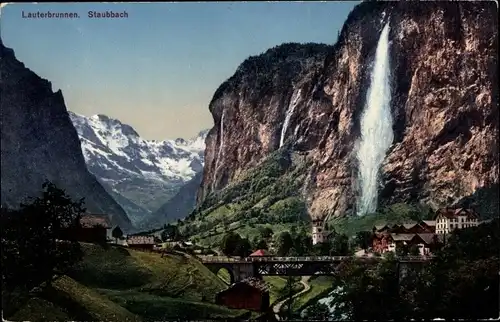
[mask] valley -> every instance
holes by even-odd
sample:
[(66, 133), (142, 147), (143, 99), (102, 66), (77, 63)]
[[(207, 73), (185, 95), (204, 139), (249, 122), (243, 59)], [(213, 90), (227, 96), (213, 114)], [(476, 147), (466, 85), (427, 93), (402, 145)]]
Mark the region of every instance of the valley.
[[(209, 15), (192, 20), (175, 38), (163, 18), (138, 21), (129, 7), (130, 18), (111, 23), (116, 42), (105, 32), (95, 33), (92, 52), (75, 71), (79, 78), (60, 72), (70, 59), (54, 50), (57, 63), (45, 54), (34, 60), (30, 46), (1, 35), (1, 161), (2, 299), (3, 317), (11, 321), (49, 321), (272, 320), (323, 320), (490, 319), (498, 316), (500, 299), (498, 274), (500, 231), (498, 128), (498, 11), (493, 2), (409, 2), (363, 1), (348, 8), (341, 3), (247, 4), (253, 11), (235, 4)], [(199, 3), (188, 10), (177, 4), (142, 7), (151, 17), (172, 12), (199, 13), (211, 5)], [(322, 6), (336, 5), (339, 11), (331, 11), (343, 24), (333, 27)], [(295, 18), (282, 21), (270, 8), (276, 5)], [(113, 23), (124, 24), (132, 34), (141, 29), (135, 42)], [(104, 71), (100, 75), (84, 76), (93, 63)], [(310, 7), (310, 18), (303, 17), (292, 5)], [(207, 44), (207, 30), (217, 29), (221, 36)], [(313, 42), (327, 27), (328, 43)], [(81, 21), (80, 35), (93, 26)], [(268, 28), (265, 34), (245, 25), (249, 20), (254, 28)], [(275, 27), (299, 23), (300, 29)], [(253, 37), (234, 35), (254, 30)], [(111, 72), (118, 66), (121, 74)]]

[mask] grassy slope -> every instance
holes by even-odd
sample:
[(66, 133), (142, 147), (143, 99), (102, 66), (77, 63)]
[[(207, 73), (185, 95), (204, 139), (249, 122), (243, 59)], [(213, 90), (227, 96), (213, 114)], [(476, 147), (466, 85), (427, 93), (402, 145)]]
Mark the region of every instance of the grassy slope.
[(228, 287), (220, 279), (199, 262), (187, 255), (169, 255), (163, 258), (159, 254), (136, 251), (118, 247), (103, 248), (92, 244), (82, 244), (85, 252), (84, 259), (67, 275), (54, 282), (54, 290), (30, 299), (14, 316), (14, 320), (67, 320), (72, 319), (85, 320), (130, 321), (147, 320), (188, 319), (237, 318), (249, 312), (242, 310), (233, 310), (213, 304), (216, 293)]
[[(242, 237), (252, 238), (259, 235), (258, 227), (270, 224), (275, 233), (290, 229), (292, 225), (297, 224), (304, 226), (310, 225), (307, 211), (300, 211), (303, 202), (300, 196), (300, 190), (303, 185), (307, 168), (307, 164), (299, 158), (291, 155), (284, 148), (274, 152), (259, 165), (247, 171), (236, 180), (220, 191), (214, 194), (210, 194), (199, 208), (180, 225), (181, 232), (198, 243), (208, 247), (218, 247), (225, 232), (230, 231), (238, 232)], [(352, 237), (359, 230), (370, 230), (375, 224), (384, 222), (393, 224), (422, 219), (432, 219), (428, 208), (420, 205), (394, 204), (383, 208), (376, 213), (367, 215), (362, 217), (352, 216), (345, 218), (332, 218), (329, 223), (338, 233), (345, 233)], [(280, 223), (280, 219), (291, 213), (297, 219)]]
[(308, 282), (311, 288), (306, 292), (302, 294), (293, 300), (292, 307), (293, 312), (299, 312), (306, 307), (321, 297), (329, 290), (332, 288), (333, 278), (329, 276), (313, 276)]
[[(285, 277), (277, 276), (264, 276), (263, 279), (269, 286), (270, 304), (271, 306), (277, 302), (289, 296), (289, 290), (287, 286), (287, 280)], [(294, 277), (292, 292), (292, 294), (299, 292), (303, 289), (303, 285), (299, 282), (300, 278), (298, 277)]]
[[(186, 220), (181, 223), (180, 228), (181, 233), (190, 237), (201, 245), (212, 247), (218, 247), (224, 233), (231, 230), (237, 232), (243, 237), (252, 238), (259, 235), (258, 227), (271, 224), (275, 232), (289, 230), (292, 225), (302, 224), (306, 225), (309, 220), (302, 200), (299, 195), (305, 175), (306, 164), (296, 158), (291, 156), (283, 149), (273, 153), (259, 165), (243, 174), (239, 179), (215, 194), (209, 195), (201, 206)], [(294, 218), (287, 223), (279, 222), (283, 216), (290, 214)]]
[(64, 321), (76, 319), (76, 320), (123, 321), (141, 321), (140, 317), (135, 315), (106, 297), (66, 276), (63, 276), (54, 281), (52, 290), (46, 290), (29, 299), (10, 319), (15, 320), (44, 321)]

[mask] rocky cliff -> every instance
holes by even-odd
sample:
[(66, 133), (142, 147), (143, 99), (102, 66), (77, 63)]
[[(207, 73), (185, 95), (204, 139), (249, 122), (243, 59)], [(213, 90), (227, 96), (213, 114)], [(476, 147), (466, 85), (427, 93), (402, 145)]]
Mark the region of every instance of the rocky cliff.
[(302, 155), (309, 163), (302, 185), (301, 193), (307, 202), (311, 217), (340, 216), (353, 211), (357, 194), (357, 166), (354, 153), (360, 132), (360, 116), (364, 108), (374, 54), (382, 28), (386, 23), (390, 23), (391, 104), (394, 140), (382, 167), (383, 188), (379, 196), (381, 203), (421, 201), (436, 207), (456, 202), (480, 189), (498, 183), (498, 85), (497, 77), (498, 30), (497, 9), (495, 2), (363, 2), (350, 13), (334, 47), (288, 44), (274, 48), (260, 56), (248, 58), (230, 79), (221, 85), (214, 95), (209, 107), (215, 123), (206, 140), (204, 177), (198, 195), (200, 208), (209, 195), (239, 180), (243, 173), (259, 164), (262, 159), (278, 149), (288, 149), (293, 156)]
[(1, 101), (0, 117), (1, 127), (1, 200), (2, 206), (17, 208), (21, 202), (26, 201), (26, 197), (34, 197), (40, 194), (43, 182), (48, 179), (64, 190), (75, 199), (85, 198), (85, 206), (89, 212), (109, 214), (112, 222), (126, 229), (130, 228), (130, 221), (124, 211), (87, 170), (80, 146), (80, 142), (76, 131), (71, 122), (60, 90), (54, 93), (50, 82), (41, 78), (16, 59), (13, 51), (0, 43), (1, 57), (0, 65), (1, 79), (0, 87)]

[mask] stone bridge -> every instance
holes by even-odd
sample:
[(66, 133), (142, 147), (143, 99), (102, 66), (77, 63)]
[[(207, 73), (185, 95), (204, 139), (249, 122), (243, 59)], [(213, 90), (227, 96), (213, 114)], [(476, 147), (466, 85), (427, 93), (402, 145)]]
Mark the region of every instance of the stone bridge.
[[(217, 256), (198, 256), (198, 259), (216, 275), (221, 268), (225, 269), (229, 272), (231, 279), (231, 283), (237, 282), (249, 277), (274, 276), (281, 275), (292, 276), (331, 275), (335, 275), (338, 265), (342, 262), (352, 258), (368, 262), (376, 263), (381, 259), (377, 257), (332, 256), (321, 256), (287, 257), (267, 256), (257, 257), (239, 257)], [(417, 257), (401, 257), (397, 258), (401, 268), (403, 269), (409, 265), (427, 262), (431, 257)]]

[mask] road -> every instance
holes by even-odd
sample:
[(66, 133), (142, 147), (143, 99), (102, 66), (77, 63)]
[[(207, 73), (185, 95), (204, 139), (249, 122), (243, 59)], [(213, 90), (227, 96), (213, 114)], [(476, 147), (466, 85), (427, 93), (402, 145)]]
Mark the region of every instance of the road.
[[(301, 279), (300, 283), (304, 285), (304, 289), (301, 291), (297, 293), (292, 296), (292, 299), (297, 297), (306, 292), (310, 290), (310, 285), (308, 284), (308, 280), (309, 280), (311, 276), (303, 276)], [(280, 321), (281, 319), (279, 315), (281, 308), (289, 299), (288, 296), (287, 298), (279, 302), (273, 306), (273, 311), (277, 320)]]

